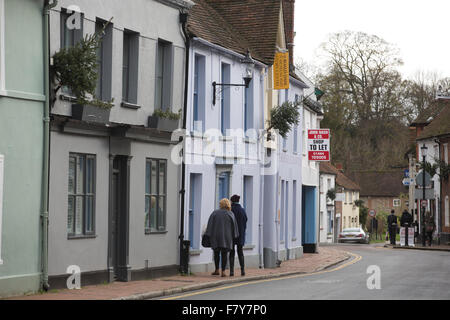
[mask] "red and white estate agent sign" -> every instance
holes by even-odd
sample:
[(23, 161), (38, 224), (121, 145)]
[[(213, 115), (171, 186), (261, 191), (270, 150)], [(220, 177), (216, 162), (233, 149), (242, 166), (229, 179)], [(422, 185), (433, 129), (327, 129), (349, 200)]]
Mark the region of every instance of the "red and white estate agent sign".
[(330, 161), (330, 129), (313, 129), (308, 131), (308, 159), (311, 161)]

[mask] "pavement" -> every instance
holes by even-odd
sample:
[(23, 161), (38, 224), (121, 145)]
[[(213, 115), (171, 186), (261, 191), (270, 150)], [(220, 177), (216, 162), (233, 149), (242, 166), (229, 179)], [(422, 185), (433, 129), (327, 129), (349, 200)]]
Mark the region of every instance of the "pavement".
[(450, 252), (450, 245), (438, 245), (426, 246), (422, 246), (422, 244), (418, 244), (416, 243), (414, 247), (410, 246), (407, 247), (398, 245), (393, 246), (391, 245), (385, 245), (386, 247), (389, 246), (394, 248), (395, 249), (401, 249), (418, 250), (422, 250), (441, 251), (446, 251)]
[(180, 275), (150, 280), (126, 282), (115, 282), (115, 283), (84, 287), (79, 290), (51, 290), (45, 293), (9, 298), (9, 300), (140, 300), (156, 298), (180, 293), (221, 286), (227, 284), (242, 282), (256, 281), (300, 274), (307, 274), (319, 272), (343, 262), (351, 258), (351, 254), (345, 250), (331, 247), (320, 247), (318, 254), (304, 254), (300, 259), (284, 261), (279, 268), (271, 269), (246, 268), (246, 276), (240, 276), (240, 269), (236, 263), (235, 277), (228, 277), (213, 276), (209, 273), (198, 273), (186, 276)]

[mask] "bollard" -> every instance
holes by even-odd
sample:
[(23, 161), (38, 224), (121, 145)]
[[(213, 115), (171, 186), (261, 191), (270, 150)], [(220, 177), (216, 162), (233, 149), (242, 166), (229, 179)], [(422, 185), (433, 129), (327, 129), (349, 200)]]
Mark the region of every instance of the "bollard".
[(181, 273), (187, 275), (189, 272), (189, 257), (190, 245), (190, 241), (186, 240), (182, 242), (181, 258), (180, 265)]
[(405, 246), (409, 246), (408, 237), (408, 225), (410, 224), (406, 223), (404, 224), (405, 228)]

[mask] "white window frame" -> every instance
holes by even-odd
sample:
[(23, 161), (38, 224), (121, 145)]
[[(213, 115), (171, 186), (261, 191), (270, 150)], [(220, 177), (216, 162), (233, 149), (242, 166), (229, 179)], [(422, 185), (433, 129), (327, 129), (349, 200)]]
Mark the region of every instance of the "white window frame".
[(0, 155), (0, 265), (4, 264), (3, 263), (3, 261), (1, 257), (1, 250), (2, 246), (1, 242), (2, 238), (2, 218), (3, 198), (3, 190), (4, 170), (4, 156), (2, 155)]
[(400, 207), (401, 205), (401, 200), (399, 199), (394, 199), (393, 202), (393, 206), (396, 207)]
[(6, 93), (5, 78), (5, 33), (5, 0), (0, 0), (0, 95), (4, 95)]

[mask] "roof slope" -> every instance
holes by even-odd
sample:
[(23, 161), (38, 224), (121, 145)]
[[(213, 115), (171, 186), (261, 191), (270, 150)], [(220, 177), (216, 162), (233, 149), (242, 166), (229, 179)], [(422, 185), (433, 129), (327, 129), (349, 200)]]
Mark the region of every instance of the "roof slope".
[(358, 191), (361, 189), (359, 185), (353, 181), (348, 177), (341, 172), (339, 170), (336, 179), (336, 184), (339, 186), (343, 187), (348, 190)]
[(369, 196), (374, 197), (398, 197), (402, 193), (408, 193), (408, 188), (403, 185), (402, 181), (404, 177), (404, 173), (403, 170), (397, 170), (393, 171), (366, 171), (352, 172), (348, 175), (361, 186), (360, 196), (365, 197)]
[(339, 170), (333, 166), (330, 162), (320, 162), (319, 166), (320, 168), (320, 173), (328, 174), (332, 175), (336, 175), (336, 177), (339, 173)]
[(195, 0), (196, 5), (191, 10), (188, 25), (188, 29), (192, 35), (202, 38), (210, 42), (243, 54), (249, 49), (253, 57), (269, 65), (273, 65), (276, 48), (276, 44), (281, 6), (281, 0)]
[(418, 117), (411, 124), (411, 126), (422, 125), (426, 125), (433, 121), (436, 116), (442, 111), (445, 106), (450, 104), (450, 100), (446, 99), (439, 99), (437, 100), (436, 100), (432, 103), (424, 110), (420, 113)]
[(417, 140), (421, 140), (444, 135), (450, 134), (450, 102), (447, 102), (441, 111), (428, 126), (427, 125), (417, 138)]

